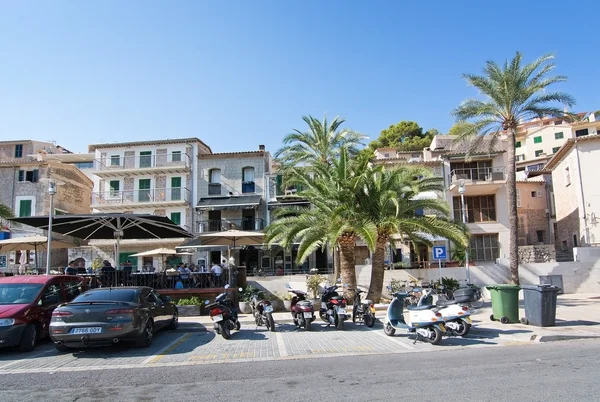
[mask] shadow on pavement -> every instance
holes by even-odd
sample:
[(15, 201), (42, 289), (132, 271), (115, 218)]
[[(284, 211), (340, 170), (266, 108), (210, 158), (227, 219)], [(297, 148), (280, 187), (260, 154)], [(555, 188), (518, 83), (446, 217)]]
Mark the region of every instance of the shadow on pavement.
[[(268, 339), (265, 333), (266, 330), (261, 331), (252, 329), (245, 329), (243, 328), (239, 331), (232, 331), (231, 338), (227, 342), (233, 342), (243, 340), (250, 340), (255, 341), (266, 340)], [(221, 337), (221, 335), (215, 334), (216, 336)]]
[(477, 339), (476, 337), (470, 337), (468, 334), (467, 337), (461, 338), (463, 337), (444, 337), (440, 344), (442, 346), (462, 346), (485, 345), (495, 345), (495, 343)]
[(503, 335), (526, 334), (533, 334), (533, 331), (529, 330), (518, 329), (506, 330), (491, 328), (472, 327), (471, 332), (467, 335), (467, 339), (493, 339), (498, 338)]
[(581, 320), (566, 320), (556, 319), (556, 325), (554, 325), (558, 327), (569, 326), (589, 326), (600, 325), (600, 322)]

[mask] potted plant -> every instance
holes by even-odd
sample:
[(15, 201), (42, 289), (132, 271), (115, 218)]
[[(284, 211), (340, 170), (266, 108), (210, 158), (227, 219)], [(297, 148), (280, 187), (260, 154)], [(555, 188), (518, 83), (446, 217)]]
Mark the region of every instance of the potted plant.
[(320, 284), (326, 280), (326, 277), (322, 275), (316, 274), (312, 275), (308, 275), (306, 281), (306, 285), (308, 293), (312, 296), (313, 300), (317, 300), (320, 288)]
[(291, 311), (291, 303), (293, 296), (292, 294), (288, 292), (289, 293), (284, 294), (282, 297), (283, 302), (285, 311)]
[[(449, 262), (445, 265), (448, 267), (460, 267), (465, 266), (466, 263), (467, 249), (463, 247), (454, 247), (451, 251), (451, 257), (452, 261)], [(471, 257), (471, 255), (469, 252), (469, 257)]]
[(178, 310), (179, 316), (196, 316), (201, 315), (203, 303), (201, 299), (196, 296), (191, 296), (193, 297), (180, 299), (176, 302)]
[(273, 307), (274, 311), (277, 311), (282, 309), (283, 308), (283, 304), (280, 298), (277, 293), (276, 291), (274, 294), (269, 295), (269, 297), (268, 297), (270, 302)]
[[(247, 286), (247, 287), (243, 289), (239, 294), (239, 312), (246, 314), (250, 314), (252, 311), (250, 304), (250, 302), (254, 294), (257, 293), (257, 289), (251, 286)], [(260, 292), (258, 292), (259, 299), (262, 298)]]

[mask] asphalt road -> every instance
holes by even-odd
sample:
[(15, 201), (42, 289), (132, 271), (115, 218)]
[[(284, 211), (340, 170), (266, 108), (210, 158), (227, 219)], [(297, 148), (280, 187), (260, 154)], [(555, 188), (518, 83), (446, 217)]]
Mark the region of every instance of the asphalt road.
[(392, 355), (320, 358), (314, 359), (290, 359), (244, 363), (231, 363), (134, 369), (100, 370), (48, 373), (0, 375), (0, 401), (95, 401), (99, 400), (122, 401), (267, 401), (299, 401), (322, 400), (369, 401), (418, 400), (422, 401), (455, 400), (499, 401), (562, 401), (566, 400), (597, 401), (600, 388), (598, 377), (600, 370), (600, 340), (587, 340), (488, 348), (460, 349)]

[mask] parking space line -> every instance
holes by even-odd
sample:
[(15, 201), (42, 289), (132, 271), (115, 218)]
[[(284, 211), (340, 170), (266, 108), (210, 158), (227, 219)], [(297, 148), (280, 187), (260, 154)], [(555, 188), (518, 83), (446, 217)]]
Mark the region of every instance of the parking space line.
[(12, 362), (2, 366), (0, 366), (0, 370), (13, 365), (16, 364), (23, 362), (23, 358), (29, 359), (33, 359), (52, 353), (50, 352), (55, 352), (57, 351), (53, 348), (42, 352), (40, 352), (31, 356), (25, 356), (22, 358), (18, 358), (18, 360)]
[(416, 348), (412, 345), (408, 344), (404, 342), (399, 339), (397, 339), (392, 336), (385, 335), (385, 333), (380, 331), (374, 331), (372, 332), (376, 334), (383, 337), (389, 341), (393, 342), (402, 347), (409, 350), (415, 350)]
[(283, 340), (283, 335), (282, 337), (281, 332), (275, 332), (275, 336), (277, 341), (279, 353), (280, 357), (287, 357), (288, 353)]
[(150, 364), (154, 364), (167, 355), (177, 347), (180, 345), (190, 337), (192, 336), (192, 333), (185, 333), (165, 347), (156, 354), (145, 359), (141, 364), (143, 365)]

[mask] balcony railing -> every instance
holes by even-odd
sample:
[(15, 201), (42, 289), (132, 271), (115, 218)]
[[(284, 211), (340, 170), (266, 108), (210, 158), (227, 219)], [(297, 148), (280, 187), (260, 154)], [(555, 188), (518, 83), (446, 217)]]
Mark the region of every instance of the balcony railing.
[(116, 205), (136, 203), (159, 203), (166, 202), (170, 203), (179, 202), (189, 202), (189, 190), (186, 188), (152, 188), (150, 189), (142, 189), (126, 191), (117, 191), (111, 190), (100, 192), (92, 192), (92, 205)]
[(208, 190), (208, 195), (221, 195), (221, 184), (219, 183), (209, 183)]
[(231, 230), (243, 230), (248, 231), (259, 230), (263, 230), (265, 226), (265, 221), (260, 218), (243, 218), (239, 219), (228, 219), (212, 220), (198, 221), (198, 233), (213, 232), (217, 232)]
[(450, 175), (450, 179), (452, 183), (457, 182), (461, 180), (466, 180), (475, 182), (478, 181), (485, 181), (489, 182), (494, 181), (499, 181), (506, 180), (506, 171), (505, 167), (487, 167), (485, 168), (459, 169), (455, 169), (451, 171)]
[(255, 191), (255, 182), (253, 181), (245, 181), (243, 182), (242, 183), (242, 193), (254, 193)]
[(186, 154), (180, 153), (166, 153), (164, 154), (141, 155), (129, 156), (112, 156), (108, 155), (100, 159), (94, 160), (95, 169), (102, 171), (118, 170), (137, 169), (168, 168), (188, 168), (191, 166), (190, 159)]

